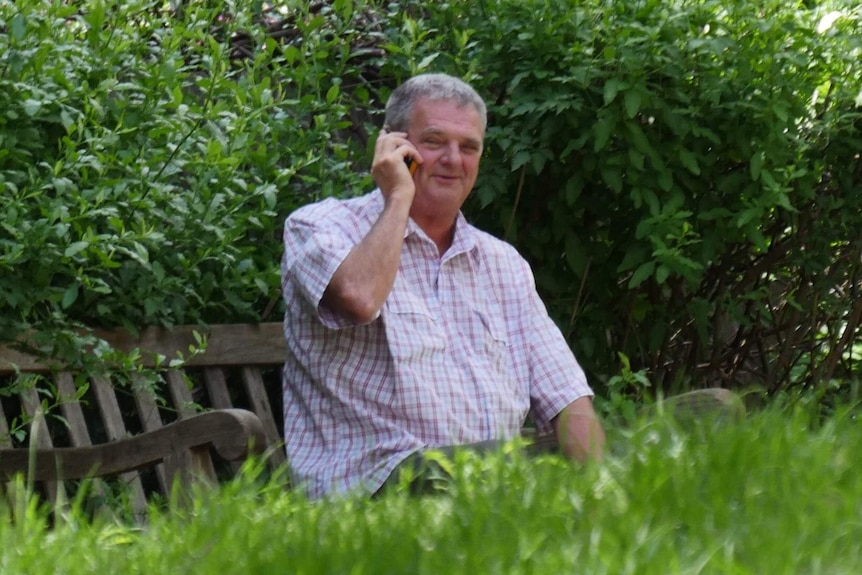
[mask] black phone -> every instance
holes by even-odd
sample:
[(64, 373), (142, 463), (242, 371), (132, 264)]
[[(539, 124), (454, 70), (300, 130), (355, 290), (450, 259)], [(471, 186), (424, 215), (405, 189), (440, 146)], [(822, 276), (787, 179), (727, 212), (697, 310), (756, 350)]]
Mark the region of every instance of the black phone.
[(413, 159), (409, 157), (405, 157), (404, 160), (412, 176), (416, 171), (418, 167), (418, 163), (413, 160)]

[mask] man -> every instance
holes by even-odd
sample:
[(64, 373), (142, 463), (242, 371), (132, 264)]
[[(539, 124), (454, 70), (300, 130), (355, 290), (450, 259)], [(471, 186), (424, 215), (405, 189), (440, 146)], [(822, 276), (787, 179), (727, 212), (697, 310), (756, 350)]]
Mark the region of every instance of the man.
[(577, 460), (600, 456), (605, 438), (592, 406), (592, 394), (582, 370), (537, 295), (531, 270), (513, 247), (469, 225), (459, 210), (476, 182), (486, 126), (486, 104), (468, 84), (447, 75), (430, 74), (413, 77), (393, 92), (386, 106), (386, 126), (376, 141), (371, 172), (378, 188), (365, 196), (347, 200), (328, 199), (299, 209), (286, 220), (282, 266), (287, 358), (284, 370), (285, 447), (295, 480), (313, 497), (359, 489), (374, 494), (406, 459), (427, 449), (509, 439), (518, 435), (529, 413), (541, 432), (554, 429), (563, 453)]

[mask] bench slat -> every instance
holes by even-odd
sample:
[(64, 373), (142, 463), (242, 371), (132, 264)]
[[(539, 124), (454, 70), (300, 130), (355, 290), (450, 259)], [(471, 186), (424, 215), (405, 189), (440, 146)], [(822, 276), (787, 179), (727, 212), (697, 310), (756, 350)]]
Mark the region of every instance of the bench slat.
[[(235, 407), (232, 402), (223, 368), (213, 367), (206, 367), (203, 373), (204, 381), (211, 406), (215, 409), (227, 409)], [(241, 462), (231, 462), (230, 466), (235, 474), (241, 466)]]
[(92, 387), (103, 423), (105, 427), (106, 434), (109, 440), (114, 441), (126, 437), (127, 432), (116, 395), (110, 381), (104, 378), (92, 378), (91, 383)]
[[(124, 331), (94, 331), (95, 335), (104, 339), (117, 349), (126, 351), (138, 348), (142, 350), (143, 363), (145, 367), (156, 367), (155, 358), (160, 355), (170, 360), (176, 357), (179, 351), (186, 359), (185, 366), (246, 366), (279, 364), (284, 362), (286, 351), (281, 323), (272, 322), (260, 324), (240, 324), (212, 325), (207, 328), (191, 326), (178, 326), (171, 330), (160, 328), (149, 328), (142, 331), (138, 338)], [(198, 346), (194, 335), (195, 331), (207, 337), (206, 351), (194, 357), (188, 358), (190, 346)]]
[(60, 409), (67, 423), (67, 427), (69, 431), (73, 446), (87, 446), (91, 445), (91, 440), (82, 408), (80, 402), (75, 399), (77, 395), (73, 375), (68, 372), (60, 372), (55, 381), (61, 402)]
[[(92, 378), (91, 387), (96, 397), (97, 406), (109, 441), (118, 441), (127, 437), (127, 432), (115, 391), (109, 380), (102, 378)], [(131, 492), (130, 499), (133, 510), (137, 514), (143, 514), (147, 508), (146, 494), (138, 472), (127, 472), (120, 475), (120, 479), (127, 485)]]
[[(92, 442), (80, 401), (76, 400), (77, 394), (73, 375), (68, 372), (62, 372), (57, 375), (56, 382), (58, 393), (61, 400), (61, 411), (67, 423), (72, 445), (76, 447), (91, 447)], [(93, 492), (100, 497), (104, 497), (106, 493), (104, 481), (96, 480), (92, 484)], [(134, 511), (140, 515), (143, 510), (133, 506)]]
[(41, 412), (41, 403), (39, 399), (37, 390), (32, 387), (28, 387), (21, 391), (20, 396), (24, 412), (33, 419), (30, 424), (30, 442), (35, 440), (37, 448), (50, 448), (54, 446), (44, 416)]
[[(138, 337), (124, 330), (94, 330), (92, 334), (103, 339), (116, 349), (126, 352), (136, 349), (141, 349), (143, 367), (157, 367), (157, 360), (161, 355), (161, 366), (165, 366), (165, 360), (176, 359), (178, 351), (186, 358), (189, 354), (189, 346), (197, 346), (194, 331), (207, 336), (208, 344), (205, 352), (186, 361), (186, 366), (233, 366), (272, 365), (284, 363), (286, 353), (281, 323), (271, 322), (259, 324), (236, 324), (214, 325), (208, 327), (192, 326), (178, 326), (171, 330), (151, 327), (143, 330)], [(15, 372), (15, 365), (21, 372), (42, 373), (49, 372), (58, 366), (0, 344), (0, 373), (10, 374)]]
[(208, 367), (204, 369), (204, 379), (210, 401), (213, 408), (218, 409), (223, 409), (233, 407), (224, 372), (221, 368)]
[[(144, 432), (151, 432), (159, 430), (164, 426), (158, 410), (158, 406), (152, 393), (147, 389), (135, 385), (134, 398), (137, 411)], [(166, 493), (170, 493), (170, 481), (162, 464), (158, 464), (155, 468), (155, 471), (161, 492)]]
[[(49, 449), (53, 447), (53, 443), (42, 409), (37, 390), (33, 387), (26, 387), (20, 394), (21, 401), (25, 413), (33, 419), (30, 423), (30, 443), (35, 442), (35, 449)], [(55, 481), (46, 481), (45, 488), (48, 498), (52, 503), (56, 503), (60, 495), (64, 493), (62, 485)]]
[[(213, 462), (208, 450), (204, 449), (197, 449), (175, 454), (165, 461), (165, 474), (168, 482), (172, 483), (176, 475), (181, 482), (186, 483), (191, 479), (185, 470), (193, 469), (206, 480), (215, 481), (216, 474)], [(193, 404), (193, 397), (183, 373), (179, 370), (170, 370), (165, 373), (165, 377), (173, 405), (181, 418), (192, 417), (198, 413)]]
[(287, 461), (282, 445), (281, 435), (275, 423), (272, 410), (271, 404), (266, 393), (264, 384), (260, 369), (247, 367), (242, 367), (241, 372), (241, 377), (253, 410), (258, 415), (263, 425), (269, 447), (277, 446), (279, 448), (271, 450), (271, 460), (274, 465), (279, 465)]
[(9, 425), (4, 413), (2, 409), (0, 409), (0, 448), (11, 448), (12, 444)]
[[(9, 426), (2, 408), (0, 408), (0, 450), (5, 449), (12, 449), (12, 443)], [(5, 493), (10, 492), (14, 489), (14, 486), (0, 480), (0, 496), (3, 496)]]
[(193, 406), (193, 398), (190, 390), (182, 373), (178, 370), (169, 370), (165, 375), (168, 387), (174, 407), (182, 417), (187, 417), (198, 413)]

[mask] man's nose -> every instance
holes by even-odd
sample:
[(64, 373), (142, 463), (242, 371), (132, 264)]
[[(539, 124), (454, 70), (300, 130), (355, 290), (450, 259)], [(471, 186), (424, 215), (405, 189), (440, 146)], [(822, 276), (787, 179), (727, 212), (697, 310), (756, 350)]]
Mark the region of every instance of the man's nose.
[(448, 146), (447, 147), (441, 159), (444, 163), (448, 164), (457, 165), (460, 161), (460, 150), (457, 143), (453, 143)]

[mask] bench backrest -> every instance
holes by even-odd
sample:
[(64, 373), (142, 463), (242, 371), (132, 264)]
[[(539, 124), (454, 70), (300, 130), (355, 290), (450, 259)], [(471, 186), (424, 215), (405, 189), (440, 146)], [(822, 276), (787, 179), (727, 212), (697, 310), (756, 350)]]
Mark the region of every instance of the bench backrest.
[[(158, 356), (169, 359), (177, 358), (177, 351), (188, 356), (190, 346), (196, 345), (195, 331), (207, 337), (205, 351), (189, 359), (182, 368), (165, 370), (156, 389), (132, 384), (120, 386), (108, 378), (91, 378), (88, 382), (76, 381), (76, 374), (52, 368), (40, 360), (7, 347), (0, 347), (0, 387), (15, 390), (0, 399), (0, 447), (84, 447), (159, 429), (174, 420), (188, 417), (204, 409), (242, 408), (253, 412), (260, 418), (269, 448), (268, 462), (276, 468), (285, 462), (282, 446), (282, 413), (280, 377), (285, 351), (281, 322), (255, 325), (213, 325), (205, 328), (184, 326), (170, 330), (150, 328), (135, 336), (122, 330), (95, 333), (117, 349), (125, 351), (140, 349), (144, 367), (154, 367)], [(169, 478), (160, 465), (155, 469), (156, 487), (145, 486), (139, 474), (129, 473), (121, 478), (130, 486), (133, 506), (142, 510), (146, 505), (147, 492), (156, 489), (164, 495), (170, 492)], [(37, 385), (21, 385), (26, 379), (17, 374), (45, 374)], [(54, 404), (58, 398), (57, 416), (43, 416), (44, 404)], [(49, 498), (55, 498), (57, 486), (48, 484), (44, 488)]]

